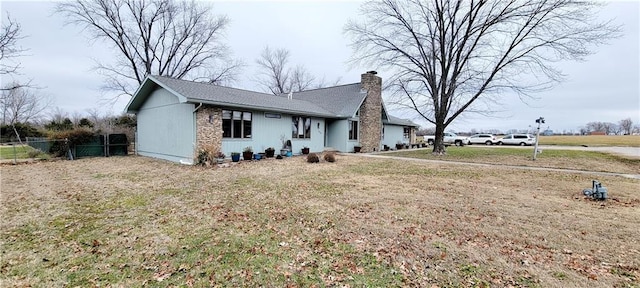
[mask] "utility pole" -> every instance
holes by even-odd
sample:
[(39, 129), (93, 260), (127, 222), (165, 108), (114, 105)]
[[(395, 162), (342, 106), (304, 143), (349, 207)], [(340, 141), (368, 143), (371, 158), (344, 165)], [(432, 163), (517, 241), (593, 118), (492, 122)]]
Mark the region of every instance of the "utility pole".
[(533, 159), (535, 162), (538, 152), (538, 142), (540, 126), (545, 123), (545, 121), (543, 117), (541, 117), (537, 119), (534, 121), (538, 124), (537, 127), (536, 135), (535, 140), (535, 146), (533, 155)]

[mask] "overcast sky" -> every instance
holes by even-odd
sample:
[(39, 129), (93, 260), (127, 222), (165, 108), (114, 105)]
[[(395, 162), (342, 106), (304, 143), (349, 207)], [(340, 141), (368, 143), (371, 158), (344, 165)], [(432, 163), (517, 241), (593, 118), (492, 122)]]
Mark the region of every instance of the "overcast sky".
[[(640, 1), (613, 1), (602, 10), (602, 18), (614, 18), (616, 24), (623, 25), (623, 36), (611, 41), (609, 45), (598, 47), (598, 52), (583, 62), (562, 63), (561, 68), (566, 75), (566, 81), (551, 90), (535, 95), (539, 98), (524, 103), (515, 95), (504, 95), (504, 111), (492, 117), (468, 115), (456, 120), (448, 129), (455, 131), (498, 129), (504, 131), (511, 129), (528, 129), (540, 115), (546, 119), (547, 126), (558, 132), (578, 129), (591, 121), (616, 122), (630, 117), (636, 124), (640, 123)], [(302, 64), (315, 76), (331, 82), (340, 77), (342, 84), (359, 82), (360, 74), (377, 67), (349, 67), (347, 62), (352, 54), (342, 30), (348, 19), (358, 17), (359, 1), (223, 1), (213, 3), (215, 14), (227, 14), (231, 21), (226, 32), (226, 40), (236, 58), (243, 60), (247, 65), (234, 87), (257, 91), (262, 91), (253, 80), (256, 59), (265, 45), (275, 48), (286, 48), (291, 52), (291, 64)], [(54, 98), (54, 105), (69, 113), (85, 113), (89, 109), (99, 109), (105, 113), (121, 114), (128, 99), (123, 98), (114, 105), (106, 105), (101, 99), (112, 97), (99, 89), (104, 78), (93, 69), (95, 61), (109, 62), (114, 55), (107, 43), (89, 41), (89, 36), (76, 26), (65, 26), (62, 16), (53, 13), (54, 2), (14, 1), (0, 0), (3, 22), (7, 13), (22, 26), (22, 35), (26, 36), (19, 44), (30, 51), (19, 60), (22, 64), (21, 79), (32, 79), (34, 83), (43, 88), (40, 92)], [(417, 123), (429, 127), (422, 119), (412, 119)], [(378, 70), (378, 75), (385, 80), (385, 71)], [(11, 80), (4, 76), (2, 84)], [(398, 118), (404, 115), (392, 111)]]

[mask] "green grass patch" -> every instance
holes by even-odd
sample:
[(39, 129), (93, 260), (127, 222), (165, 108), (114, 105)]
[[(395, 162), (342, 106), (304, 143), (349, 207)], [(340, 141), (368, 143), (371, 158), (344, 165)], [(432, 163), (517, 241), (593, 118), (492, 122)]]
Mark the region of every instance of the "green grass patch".
[(35, 150), (35, 149), (27, 145), (15, 145), (7, 146), (3, 145), (1, 146), (0, 147), (0, 159), (14, 159), (14, 157), (17, 159), (25, 159), (30, 158), (29, 156), (29, 152)]
[(562, 271), (554, 271), (552, 274), (553, 277), (559, 280), (566, 280), (568, 277), (566, 273)]

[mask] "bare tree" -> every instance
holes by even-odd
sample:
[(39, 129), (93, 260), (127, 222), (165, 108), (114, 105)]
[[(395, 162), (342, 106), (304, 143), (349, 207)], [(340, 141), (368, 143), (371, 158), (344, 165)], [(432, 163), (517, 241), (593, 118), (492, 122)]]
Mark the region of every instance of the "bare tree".
[[(320, 82), (311, 74), (307, 70), (303, 65), (298, 65), (293, 68), (289, 68), (289, 62), (290, 52), (283, 48), (272, 50), (267, 45), (263, 50), (260, 56), (256, 61), (260, 73), (256, 81), (267, 90), (275, 95), (284, 93), (301, 91), (310, 89), (326, 87), (326, 83), (323, 78)], [(339, 79), (334, 83), (339, 83)]]
[(586, 127), (585, 127), (588, 132), (605, 132), (606, 128), (605, 126), (606, 126), (604, 122), (603, 122), (593, 121), (595, 122), (590, 122), (586, 124)]
[(0, 75), (15, 74), (20, 66), (12, 60), (20, 55), (25, 50), (17, 46), (17, 42), (21, 39), (20, 32), (21, 28), (20, 25), (10, 18), (7, 13), (6, 21), (3, 22), (0, 32)]
[(87, 109), (86, 112), (88, 116), (87, 118), (94, 124), (94, 128), (95, 130), (100, 132), (105, 131), (110, 127), (109, 122), (104, 120), (108, 118), (107, 116), (103, 116), (102, 112), (97, 108), (90, 108), (92, 109)]
[(51, 98), (33, 92), (28, 87), (24, 87), (17, 82), (13, 82), (6, 86), (9, 87), (14, 87), (11, 89), (3, 90), (0, 99), (0, 105), (2, 109), (2, 124), (11, 126), (18, 140), (21, 142), (21, 138), (16, 127), (17, 123), (22, 123), (26, 124), (32, 122), (38, 121), (44, 112), (51, 104)]
[(287, 93), (288, 91), (288, 86), (290, 82), (289, 77), (289, 72), (286, 66), (289, 59), (289, 51), (285, 49), (277, 49), (274, 51), (267, 46), (263, 50), (259, 59), (256, 60), (258, 67), (262, 72), (259, 74), (263, 76), (257, 80), (258, 83), (268, 89), (272, 94)]
[(69, 114), (65, 111), (59, 107), (53, 107), (49, 112), (49, 114), (47, 118), (52, 122), (63, 122), (64, 120), (69, 118)]
[(602, 124), (606, 135), (613, 134), (618, 134), (618, 128), (616, 124), (615, 123), (607, 122), (603, 122)]
[(387, 82), (395, 104), (410, 109), (437, 127), (433, 154), (444, 154), (443, 135), (445, 128), (464, 112), (487, 114), (493, 113), (502, 96), (514, 91), (521, 99), (532, 97), (532, 93), (548, 88), (562, 79), (562, 73), (552, 65), (560, 60), (580, 60), (593, 52), (588, 48), (593, 44), (600, 44), (617, 35), (619, 29), (608, 22), (596, 22), (596, 3), (577, 0), (518, 0), (506, 1), (494, 0), (382, 0), (365, 2), (362, 7), (364, 22), (350, 21), (344, 30), (352, 38), (353, 64), (375, 65), (389, 70), (392, 75)]
[(74, 0), (58, 4), (56, 11), (67, 16), (69, 22), (83, 27), (97, 40), (103, 40), (113, 45), (118, 53), (115, 63), (99, 64), (98, 68), (107, 78), (107, 89), (118, 91), (122, 95), (131, 95), (148, 74), (168, 76), (180, 79), (201, 79), (218, 84), (231, 81), (241, 64), (231, 59), (228, 47), (222, 43), (223, 33), (229, 22), (227, 16), (213, 16), (210, 6), (200, 5), (194, 1), (152, 0), (143, 1), (137, 0)]
[[(38, 120), (51, 104), (51, 98), (41, 94), (38, 94), (25, 87), (21, 87), (19, 88), (3, 91), (0, 100), (0, 104), (2, 107), (3, 116), (2, 121), (3, 124), (12, 125), (19, 122), (22, 123), (26, 123)], [(11, 84), (17, 86), (18, 84)]]
[[(315, 84), (315, 77), (310, 74), (302, 65), (297, 65), (292, 71), (290, 76), (291, 82), (291, 87), (289, 91), (303, 91), (312, 88)], [(321, 87), (316, 87), (319, 88)]]
[[(11, 76), (18, 74), (18, 70), (20, 69), (20, 63), (16, 62), (16, 58), (21, 57), (26, 50), (18, 45), (18, 41), (24, 37), (21, 34), (21, 28), (20, 24), (11, 19), (7, 13), (6, 19), (3, 23), (0, 32), (0, 76), (4, 77)], [(0, 91), (8, 91), (25, 87), (31, 87), (30, 82), (24, 83), (16, 81), (11, 81), (11, 82), (1, 87), (0, 86)]]
[(633, 122), (631, 118), (625, 118), (627, 119), (620, 120), (618, 124), (624, 135), (631, 135), (633, 126)]
[(579, 128), (580, 134), (581, 135), (585, 135), (589, 134), (590, 130), (588, 127), (584, 126)]

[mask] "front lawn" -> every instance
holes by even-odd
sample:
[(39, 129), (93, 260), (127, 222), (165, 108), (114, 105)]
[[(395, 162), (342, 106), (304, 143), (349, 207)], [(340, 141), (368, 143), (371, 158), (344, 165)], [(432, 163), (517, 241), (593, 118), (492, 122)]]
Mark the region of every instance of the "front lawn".
[(181, 165), (142, 157), (128, 156), (2, 166), (0, 218), (0, 281), (3, 287), (138, 287), (142, 286), (219, 287), (322, 287), (326, 286), (351, 287), (637, 287), (640, 283), (640, 243), (637, 239), (640, 228), (640, 180), (608, 176), (597, 177), (609, 189), (610, 201), (598, 202), (585, 199), (580, 192), (591, 185), (592, 176), (572, 173), (517, 170), (495, 167), (478, 168), (465, 166), (339, 155), (336, 163), (307, 164), (302, 157), (241, 163), (229, 168), (206, 168)]

